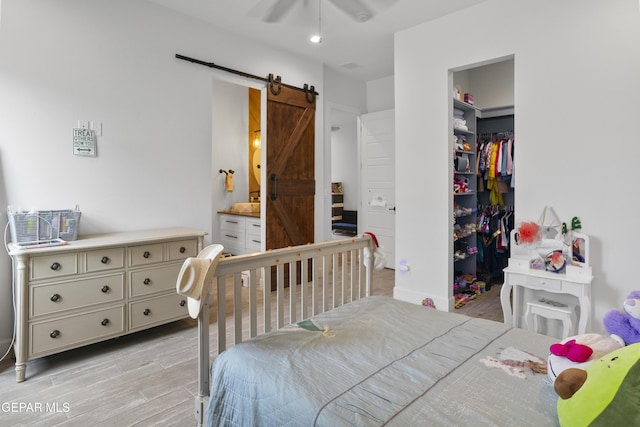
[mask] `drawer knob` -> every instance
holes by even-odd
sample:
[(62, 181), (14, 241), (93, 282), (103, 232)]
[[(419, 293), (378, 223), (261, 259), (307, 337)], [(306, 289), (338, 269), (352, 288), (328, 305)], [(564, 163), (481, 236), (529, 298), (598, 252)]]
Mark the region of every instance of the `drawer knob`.
[(180, 304), (181, 307), (184, 307), (186, 305), (186, 301), (184, 300), (185, 299), (181, 300), (179, 304)]
[(54, 262), (50, 267), (52, 270), (57, 271), (61, 268), (61, 264), (57, 262)]
[(179, 250), (180, 253), (184, 253), (186, 252), (186, 248), (182, 246), (181, 246)]
[(60, 331), (58, 330), (54, 330), (50, 332), (50, 337), (54, 339), (58, 337), (60, 335)]
[(150, 315), (151, 311), (150, 309), (146, 308), (143, 313), (146, 316)]
[(145, 286), (146, 285), (149, 285), (151, 283), (151, 279), (149, 278), (145, 278), (143, 282)]
[(109, 257), (105, 256), (103, 257), (102, 257), (101, 261), (104, 265), (105, 264), (109, 263), (110, 260)]
[(101, 292), (106, 293), (108, 293), (110, 291), (110, 287), (108, 285), (104, 285), (101, 289)]
[(146, 251), (143, 253), (143, 257), (146, 259), (149, 258), (151, 254), (149, 253), (151, 252)]
[(110, 320), (107, 318), (106, 318), (101, 321), (101, 325), (106, 326), (110, 323)]
[(60, 295), (56, 293), (57, 294), (53, 294), (50, 299), (53, 302), (58, 302), (61, 298), (61, 296)]

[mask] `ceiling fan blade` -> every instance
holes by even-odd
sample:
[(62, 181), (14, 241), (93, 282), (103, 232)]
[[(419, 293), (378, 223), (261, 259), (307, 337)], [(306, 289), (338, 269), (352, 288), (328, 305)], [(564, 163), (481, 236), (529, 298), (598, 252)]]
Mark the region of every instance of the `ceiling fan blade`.
[(274, 5), (267, 13), (263, 18), (263, 21), (270, 23), (277, 22), (284, 18), (285, 15), (292, 9), (295, 4), (297, 0), (278, 0)]
[(365, 22), (371, 19), (375, 15), (375, 11), (364, 3), (362, 0), (329, 0), (329, 2), (349, 16), (353, 19), (359, 22)]

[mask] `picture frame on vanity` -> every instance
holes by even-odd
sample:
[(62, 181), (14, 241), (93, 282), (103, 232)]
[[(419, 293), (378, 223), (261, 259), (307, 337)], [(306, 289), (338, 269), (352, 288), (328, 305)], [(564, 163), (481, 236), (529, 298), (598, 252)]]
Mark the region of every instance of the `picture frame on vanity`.
[(571, 246), (570, 250), (572, 254), (571, 260), (567, 264), (567, 275), (584, 275), (586, 274), (591, 275), (591, 271), (589, 253), (589, 237), (587, 234), (571, 231)]

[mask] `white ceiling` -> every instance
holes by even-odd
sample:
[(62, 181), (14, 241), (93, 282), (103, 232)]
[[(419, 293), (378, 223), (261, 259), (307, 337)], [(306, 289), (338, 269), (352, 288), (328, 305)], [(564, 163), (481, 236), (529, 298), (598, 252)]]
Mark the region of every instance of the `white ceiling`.
[[(233, 33), (272, 45), (322, 63), (342, 73), (363, 81), (368, 81), (393, 75), (393, 33), (480, 3), (487, 0), (361, 0), (377, 13), (367, 22), (357, 22), (327, 0), (295, 0), (290, 12), (277, 22), (264, 22), (263, 19), (277, 0), (146, 0), (208, 22)], [(308, 37), (318, 29), (318, 1), (322, 1), (322, 33), (325, 40), (319, 45), (310, 44)], [(333, 0), (337, 3), (353, 0)], [(213, 58), (198, 58), (205, 61)]]

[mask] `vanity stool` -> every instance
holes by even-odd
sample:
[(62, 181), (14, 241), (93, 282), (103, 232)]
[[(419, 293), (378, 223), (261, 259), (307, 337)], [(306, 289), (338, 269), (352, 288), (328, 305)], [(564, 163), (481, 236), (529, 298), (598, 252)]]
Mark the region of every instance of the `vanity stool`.
[(574, 327), (576, 316), (576, 305), (570, 304), (564, 304), (549, 300), (544, 299), (540, 299), (535, 301), (528, 301), (525, 316), (525, 322), (528, 329), (538, 332), (538, 318), (541, 317), (548, 319), (554, 319), (562, 321), (563, 327), (562, 340), (575, 333)]

